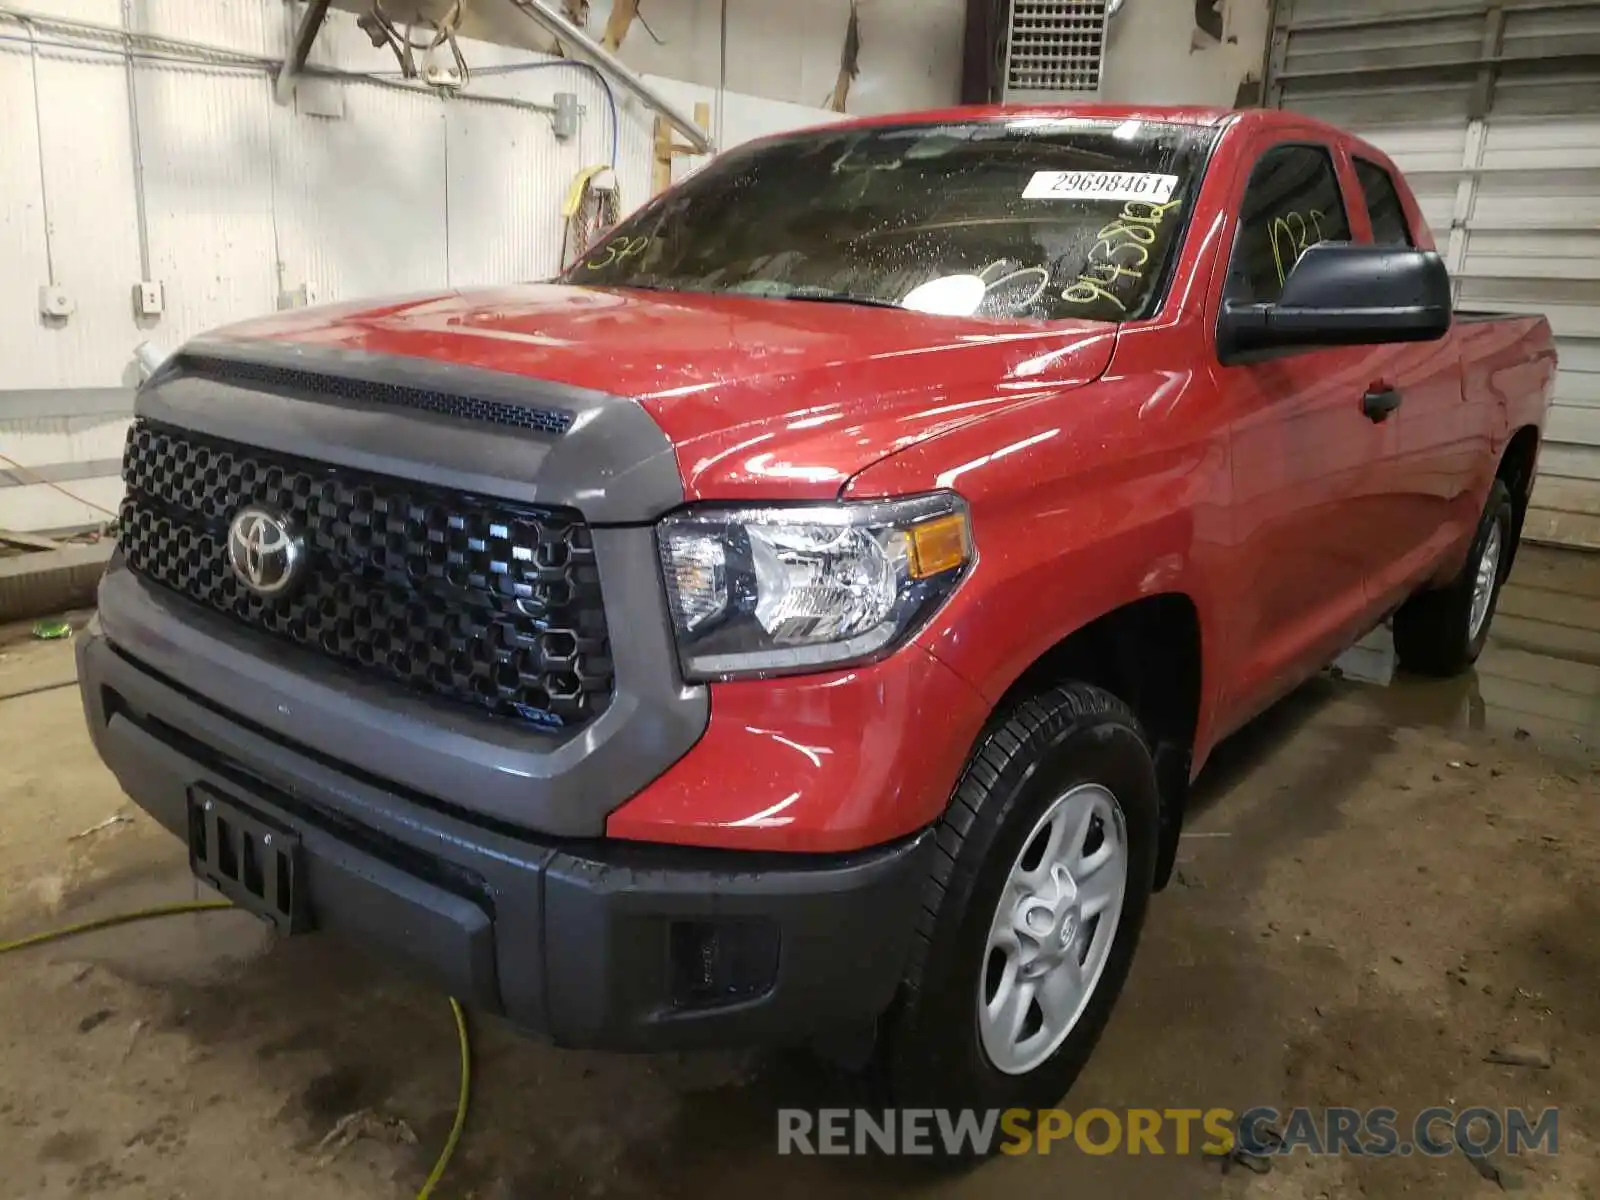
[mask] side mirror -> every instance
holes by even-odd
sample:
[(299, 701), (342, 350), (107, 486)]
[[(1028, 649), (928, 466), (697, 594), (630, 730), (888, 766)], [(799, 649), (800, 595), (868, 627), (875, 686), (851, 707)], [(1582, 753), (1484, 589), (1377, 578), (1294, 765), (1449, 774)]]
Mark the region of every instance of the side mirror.
[(1444, 337), (1451, 325), (1453, 305), (1449, 275), (1438, 253), (1403, 247), (1321, 242), (1306, 249), (1288, 275), (1277, 304), (1226, 305), (1219, 320), (1218, 343), (1223, 362), (1253, 350), (1430, 341)]

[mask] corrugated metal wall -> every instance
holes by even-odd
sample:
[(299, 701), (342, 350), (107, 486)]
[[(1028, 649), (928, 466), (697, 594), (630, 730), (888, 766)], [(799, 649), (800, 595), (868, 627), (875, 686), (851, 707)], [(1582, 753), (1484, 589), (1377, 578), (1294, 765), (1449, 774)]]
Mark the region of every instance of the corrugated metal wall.
[[(559, 268), (562, 199), (575, 174), (611, 156), (611, 122), (604, 90), (588, 71), (486, 43), (465, 47), (476, 74), (469, 93), (451, 100), (363, 81), (316, 81), (318, 115), (275, 105), (266, 71), (136, 59), (131, 91), (138, 132), (136, 169), (127, 56), (112, 42), (90, 50), (47, 43), (61, 36), (0, 20), (0, 254), (9, 282), (0, 292), (0, 454), (57, 481), (54, 488), (0, 462), (0, 528), (51, 529), (91, 523), (120, 493), (114, 477), (74, 478), (73, 463), (111, 467), (126, 419), (110, 392), (91, 395), (93, 414), (48, 402), (61, 389), (114, 388), (132, 383), (132, 350), (145, 339), (169, 349), (206, 328), (272, 311), (282, 296), (306, 288), (320, 301), (538, 278)], [(238, 0), (200, 7), (188, 0), (136, 0), (135, 28), (266, 57), (281, 55), (285, 32), (279, 0)], [(836, 118), (823, 110), (729, 92), (719, 106), (723, 147), (769, 132)], [(625, 209), (647, 198), (651, 173), (653, 115), (619, 88), (618, 170)], [(373, 48), (346, 13), (332, 15), (312, 62), (353, 71), (393, 72), (394, 60)], [(157, 320), (136, 319), (131, 296), (142, 273), (136, 176), (142, 177), (150, 276), (165, 285), (165, 313)], [(576, 139), (556, 141), (546, 113), (504, 102), (546, 105), (561, 90), (577, 92), (584, 112)], [(50, 13), (113, 26), (121, 21), (119, 0), (56, 0)], [(77, 309), (65, 322), (40, 318), (37, 288), (48, 281), (66, 287)], [(715, 99), (714, 89), (653, 79), (686, 106)]]
[(1389, 152), (1411, 180), (1455, 277), (1460, 306), (1546, 313), (1558, 338), (1561, 369), (1528, 527), (1529, 537), (1600, 549), (1600, 3), (1589, 0), (1279, 0), (1271, 37), (1267, 94), (1273, 103), (1316, 114), (1360, 133)]

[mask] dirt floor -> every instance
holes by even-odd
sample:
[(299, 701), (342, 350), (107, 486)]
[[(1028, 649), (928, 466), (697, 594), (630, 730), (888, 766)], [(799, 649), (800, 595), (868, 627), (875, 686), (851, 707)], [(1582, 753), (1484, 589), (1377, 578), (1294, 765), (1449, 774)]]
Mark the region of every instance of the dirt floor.
[[(994, 1162), (964, 1177), (937, 1180), (902, 1163), (776, 1157), (776, 1106), (862, 1103), (851, 1080), (792, 1055), (620, 1058), (555, 1051), (476, 1020), (473, 1110), (459, 1156), (439, 1196), (499, 1200), (551, 1197), (1008, 1197), (1339, 1197), (1600, 1196), (1600, 831), (1593, 806), (1600, 795), (1600, 560), (1528, 549), (1504, 598), (1494, 642), (1474, 677), (1441, 685), (1398, 678), (1387, 686), (1330, 678), (1309, 685), (1227, 746), (1206, 774), (1175, 886), (1157, 900), (1126, 994), (1069, 1107), (1392, 1106), (1407, 1115), (1429, 1105), (1560, 1107), (1559, 1155), (1496, 1159), (1482, 1175), (1467, 1158), (1288, 1158), (1262, 1176), (1195, 1157), (1089, 1157), (1073, 1149)], [(207, 913), (96, 934), (0, 960), (0, 1197), (411, 1197), (448, 1130), (456, 1093), (456, 1043), (445, 999), (316, 937), (274, 944), (250, 917)], [(0, 753), (0, 940), (101, 914), (195, 896), (180, 846), (130, 807), (92, 753), (72, 688), (70, 645), (30, 641), (23, 632), (1, 645)], [(317, 1146), (343, 1116), (366, 1107), (376, 1116), (367, 1134), (330, 1159)], [(1550, 1054), (1547, 1069), (1485, 1064), (1486, 1053), (1512, 1043)], [(1380, 680), (1387, 674), (1380, 644), (1357, 667)]]

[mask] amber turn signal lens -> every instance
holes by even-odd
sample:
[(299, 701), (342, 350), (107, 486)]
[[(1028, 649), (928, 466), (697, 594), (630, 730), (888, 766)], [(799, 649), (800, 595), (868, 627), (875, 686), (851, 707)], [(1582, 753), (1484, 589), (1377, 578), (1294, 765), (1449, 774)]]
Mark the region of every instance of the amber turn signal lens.
[(913, 526), (910, 530), (910, 576), (915, 579), (924, 579), (963, 565), (967, 561), (970, 545), (965, 515), (952, 514)]

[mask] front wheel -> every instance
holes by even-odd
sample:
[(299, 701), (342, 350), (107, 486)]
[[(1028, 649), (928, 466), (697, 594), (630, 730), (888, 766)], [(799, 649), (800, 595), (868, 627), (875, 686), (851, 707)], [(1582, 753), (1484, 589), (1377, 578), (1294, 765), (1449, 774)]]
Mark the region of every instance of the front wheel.
[(1154, 874), (1159, 825), (1156, 777), (1149, 748), (1134, 716), (1118, 699), (1096, 687), (1070, 683), (1020, 705), (976, 748), (937, 836), (942, 853), (927, 888), (923, 926), (901, 998), (890, 1018), (880, 1053), (894, 1103), (956, 1108), (1042, 1108), (1060, 1100), (1085, 1065), (1125, 980), (1143, 923)]
[(1393, 630), (1397, 660), (1402, 668), (1419, 674), (1449, 676), (1461, 673), (1475, 662), (1483, 650), (1511, 554), (1515, 530), (1515, 510), (1507, 484), (1497, 479), (1493, 484), (1471, 548), (1461, 572), (1447, 587), (1413, 595), (1395, 615)]

